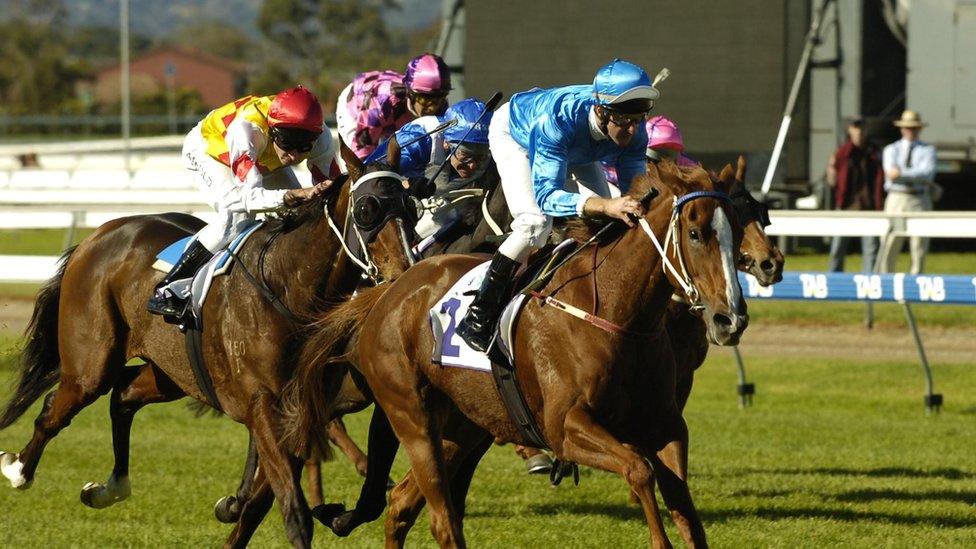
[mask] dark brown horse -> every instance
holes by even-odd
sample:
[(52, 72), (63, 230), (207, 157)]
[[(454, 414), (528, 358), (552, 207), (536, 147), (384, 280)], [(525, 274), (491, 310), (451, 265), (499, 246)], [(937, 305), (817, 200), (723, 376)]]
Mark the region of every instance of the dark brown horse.
[[(516, 370), (521, 387), (546, 440), (560, 459), (620, 473), (640, 498), (654, 543), (668, 544), (653, 495), (655, 473), (668, 479), (660, 485), (669, 506), (677, 514), (682, 534), (691, 543), (704, 543), (704, 533), (685, 483), (672, 471), (651, 471), (645, 460), (669, 444), (686, 440), (686, 428), (674, 401), (675, 367), (662, 319), (672, 292), (682, 286), (700, 300), (711, 338), (722, 344), (735, 344), (746, 326), (745, 305), (735, 276), (733, 255), (742, 236), (729, 205), (707, 196), (683, 204), (673, 246), (666, 249), (668, 262), (685, 268), (665, 271), (661, 257), (642, 230), (620, 231), (597, 245), (596, 269), (599, 315), (622, 327), (625, 333), (609, 333), (534, 301), (523, 310), (515, 341)], [(292, 384), (303, 406), (292, 407), (293, 428), (291, 442), (307, 442), (333, 415), (332, 391), (321, 392), (321, 380), (330, 378), (328, 358), (353, 333), (346, 357), (366, 378), (377, 403), (370, 434), (370, 475), (385, 475), (393, 454), (382, 469), (374, 461), (373, 440), (392, 428), (410, 456), (413, 478), (431, 508), (431, 529), (441, 546), (464, 546), (459, 514), (452, 499), (464, 495), (448, 491), (448, 478), (461, 464), (476, 464), (493, 439), (526, 444), (497, 397), (493, 381), (487, 374), (431, 365), (432, 336), (427, 325), (427, 312), (458, 278), (483, 259), (469, 256), (443, 256), (419, 263), (389, 287), (367, 291), (327, 315), (321, 330), (308, 340), (302, 367)], [(654, 184), (662, 193), (645, 218), (649, 231), (661, 242), (669, 229), (674, 198), (692, 190), (707, 190), (712, 183), (704, 169), (686, 170), (667, 164), (651, 168), (649, 177), (636, 179), (630, 192), (640, 195)], [(583, 307), (595, 301), (589, 277), (595, 266), (589, 253), (579, 255), (558, 271), (548, 287), (556, 290), (561, 301)], [(732, 181), (715, 184), (724, 192)]]
[[(116, 463), (107, 485), (87, 484), (81, 498), (92, 507), (104, 507), (128, 497), (128, 442), (133, 415), (144, 405), (188, 396), (205, 400), (189, 365), (181, 333), (145, 310), (145, 303), (160, 275), (150, 267), (161, 248), (199, 229), (202, 222), (182, 213), (122, 218), (108, 222), (65, 256), (58, 273), (40, 292), (28, 331), (18, 388), (0, 417), (0, 429), (12, 424), (41, 394), (58, 385), (45, 399), (32, 439), (19, 454), (0, 454), (0, 472), (17, 488), (28, 489), (46, 444), (83, 408), (102, 395), (112, 390), (111, 412)], [(269, 290), (298, 318), (307, 318), (351, 292), (360, 281), (361, 271), (340, 252), (340, 242), (328, 223), (344, 224), (352, 187), (349, 180), (324, 200), (306, 205), (280, 222), (271, 222), (252, 236), (230, 274), (215, 280), (203, 310), (204, 319), (203, 354), (220, 406), (227, 415), (247, 426), (262, 456), (262, 471), (281, 507), (289, 539), (295, 546), (309, 547), (313, 524), (298, 481), (302, 463), (281, 447), (278, 396), (293, 372), (295, 353), (303, 336), (300, 326), (282, 315), (242, 275), (245, 268), (263, 280)], [(401, 212), (394, 223), (386, 223), (383, 211), (370, 211), (383, 201), (364, 205), (365, 213), (384, 218), (384, 224), (369, 247), (376, 277), (391, 278), (407, 268)], [(374, 180), (384, 194), (393, 201), (405, 195), (399, 179)], [(229, 543), (246, 542), (249, 532), (235, 532)], [(146, 363), (136, 367), (123, 367), (133, 357)]]

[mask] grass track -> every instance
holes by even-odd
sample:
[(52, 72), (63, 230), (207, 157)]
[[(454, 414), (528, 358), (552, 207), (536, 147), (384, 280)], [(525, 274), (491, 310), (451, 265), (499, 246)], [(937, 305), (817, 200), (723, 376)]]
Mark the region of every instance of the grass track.
[[(715, 348), (699, 376), (686, 414), (692, 438), (691, 459), (692, 490), (714, 547), (813, 547), (836, 546), (881, 547), (976, 547), (976, 460), (971, 453), (976, 435), (976, 373), (970, 364), (940, 364), (938, 375), (948, 403), (940, 415), (926, 417), (922, 410), (917, 364), (911, 362), (857, 362), (759, 358), (750, 359), (750, 376), (760, 386), (754, 407), (739, 411), (734, 398), (735, 375), (729, 351)], [(218, 545), (230, 531), (211, 517), (212, 502), (235, 487), (246, 441), (243, 429), (223, 419), (193, 419), (180, 403), (150, 406), (136, 418), (132, 448), (133, 498), (102, 512), (83, 507), (76, 498), (85, 481), (104, 481), (111, 467), (111, 447), (106, 398), (99, 400), (49, 446), (33, 488), (23, 494), (0, 485), (0, 506), (5, 510), (0, 528), (0, 548), (40, 543), (55, 547), (193, 547)], [(541, 477), (527, 477), (509, 447), (495, 447), (483, 460), (471, 491), (466, 533), (472, 547), (641, 547), (647, 535), (640, 511), (627, 503), (623, 481), (607, 473), (583, 469), (580, 487), (549, 488)], [(359, 479), (346, 461), (326, 465), (327, 492), (350, 504), (358, 492)], [(374, 522), (343, 541), (316, 525), (316, 546), (379, 547), (382, 539), (382, 525)], [(0, 450), (20, 449), (29, 435), (37, 408), (0, 435)], [(254, 540), (253, 547), (286, 547), (279, 514), (274, 510)], [(411, 546), (433, 546), (425, 521), (411, 533)], [(348, 419), (352, 435), (362, 441), (368, 417), (361, 415)], [(9, 371), (0, 375), (3, 386), (13, 377)], [(401, 455), (395, 471), (402, 474), (405, 466)], [(672, 540), (679, 542), (674, 529), (666, 519)]]

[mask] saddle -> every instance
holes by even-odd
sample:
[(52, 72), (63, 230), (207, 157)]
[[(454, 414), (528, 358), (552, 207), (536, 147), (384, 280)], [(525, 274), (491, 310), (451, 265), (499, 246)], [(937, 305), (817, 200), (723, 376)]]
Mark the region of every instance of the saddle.
[[(502, 400), (512, 420), (518, 427), (521, 433), (532, 445), (543, 448), (548, 446), (529, 409), (515, 375), (514, 360), (514, 335), (519, 315), (529, 295), (520, 291), (513, 295), (497, 323), (496, 336), (487, 354), (470, 349), (454, 332), (457, 324), (466, 312), (483, 277), (489, 262), (480, 264), (461, 277), (458, 281), (429, 311), (430, 323), (434, 340), (432, 362), (444, 366), (458, 367), (491, 372)], [(549, 245), (534, 254), (526, 267), (517, 274), (516, 288), (541, 288), (552, 278), (554, 266), (579, 246), (574, 240), (567, 240), (557, 245)]]

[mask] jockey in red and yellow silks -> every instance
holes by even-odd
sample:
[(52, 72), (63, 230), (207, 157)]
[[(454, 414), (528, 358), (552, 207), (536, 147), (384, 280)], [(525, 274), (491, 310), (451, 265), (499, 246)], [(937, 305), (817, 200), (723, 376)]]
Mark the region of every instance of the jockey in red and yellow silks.
[[(314, 94), (301, 86), (267, 97), (248, 96), (215, 109), (187, 134), (182, 153), (185, 165), (216, 211), (217, 217), (199, 232), (175, 266), (159, 284), (148, 306), (150, 312), (166, 315), (180, 315), (185, 304), (182, 296), (178, 296), (168, 287), (172, 282), (189, 277), (215, 253), (230, 243), (239, 232), (252, 223), (257, 213), (299, 205), (320, 195), (331, 183), (330, 178), (339, 175), (336, 160), (337, 147), (328, 128), (324, 126), (322, 108)], [(290, 167), (305, 160), (312, 175), (314, 187), (302, 188)]]

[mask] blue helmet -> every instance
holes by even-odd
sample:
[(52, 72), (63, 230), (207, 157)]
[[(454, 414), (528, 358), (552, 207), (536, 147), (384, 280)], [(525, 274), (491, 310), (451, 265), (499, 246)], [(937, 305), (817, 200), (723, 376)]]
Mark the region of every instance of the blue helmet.
[(593, 82), (593, 92), (599, 105), (610, 107), (634, 100), (642, 100), (635, 103), (647, 106), (641, 110), (649, 110), (653, 105), (653, 101), (659, 97), (659, 91), (652, 86), (652, 82), (645, 70), (639, 66), (615, 57), (612, 61), (598, 70)]
[(480, 121), (478, 119), (486, 109), (485, 104), (472, 97), (453, 104), (445, 113), (445, 120), (457, 119), (458, 123), (444, 131), (444, 140), (454, 143), (460, 142), (484, 144), (488, 144), (488, 128), (492, 115), (492, 111), (485, 114)]

